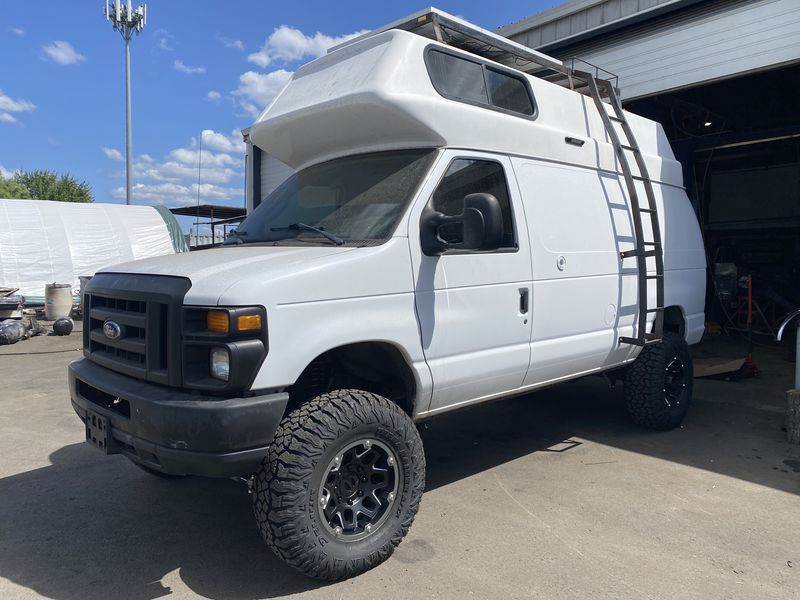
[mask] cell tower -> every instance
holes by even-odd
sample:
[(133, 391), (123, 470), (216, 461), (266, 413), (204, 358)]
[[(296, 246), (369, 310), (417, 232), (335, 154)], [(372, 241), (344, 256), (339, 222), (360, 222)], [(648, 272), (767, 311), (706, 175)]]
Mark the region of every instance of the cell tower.
[(132, 140), (130, 62), (130, 42), (133, 33), (140, 33), (145, 25), (147, 15), (146, 4), (138, 6), (134, 11), (130, 0), (124, 3), (119, 0), (112, 1), (106, 0), (106, 6), (104, 12), (107, 21), (111, 21), (114, 30), (120, 32), (125, 42), (125, 70), (126, 92), (126, 204), (132, 204)]

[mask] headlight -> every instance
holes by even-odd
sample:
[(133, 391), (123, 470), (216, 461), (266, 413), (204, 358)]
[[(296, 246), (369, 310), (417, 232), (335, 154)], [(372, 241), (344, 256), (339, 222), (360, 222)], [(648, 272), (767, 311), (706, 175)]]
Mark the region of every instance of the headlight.
[(230, 377), (230, 356), (227, 348), (219, 347), (213, 347), (210, 352), (210, 372), (212, 377), (225, 381), (228, 381)]

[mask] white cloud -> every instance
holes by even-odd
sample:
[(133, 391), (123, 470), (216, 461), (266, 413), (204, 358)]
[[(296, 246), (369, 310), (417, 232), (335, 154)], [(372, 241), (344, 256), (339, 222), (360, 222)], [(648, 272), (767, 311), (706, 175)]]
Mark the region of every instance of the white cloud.
[(0, 90), (0, 123), (13, 123), (17, 122), (17, 118), (10, 113), (29, 112), (35, 109), (36, 107), (32, 102), (19, 98), (15, 100)]
[(276, 28), (259, 51), (248, 55), (248, 60), (263, 68), (268, 66), (276, 60), (286, 62), (296, 61), (308, 57), (317, 57), (321, 56), (331, 47), (363, 34), (366, 30), (336, 37), (332, 37), (318, 32), (310, 36), (295, 28), (286, 25), (282, 25)]
[(232, 93), (238, 98), (240, 106), (251, 116), (256, 117), (275, 97), (283, 88), (292, 76), (292, 72), (280, 69), (267, 73), (260, 73), (253, 71), (248, 71), (240, 75), (238, 88)]
[(245, 47), (244, 43), (240, 40), (236, 39), (231, 39), (223, 36), (219, 36), (219, 40), (224, 46), (228, 48), (232, 48), (240, 51), (244, 51)]
[[(133, 200), (139, 204), (144, 203), (148, 204), (163, 205), (171, 207), (193, 205), (197, 202), (198, 194), (198, 187), (197, 183), (185, 185), (174, 183), (159, 183), (155, 184), (135, 183), (132, 187)], [(241, 201), (242, 192), (240, 188), (223, 187), (202, 182), (199, 187), (201, 202), (214, 202), (236, 200)], [(111, 193), (112, 197), (122, 199), (126, 198), (126, 191), (124, 187), (116, 187)]]
[(207, 95), (207, 99), (214, 102), (218, 102), (221, 98), (221, 93), (215, 90), (210, 90)]
[(1, 163), (0, 166), (0, 177), (7, 179), (12, 178), (14, 174), (14, 171), (9, 170), (5, 168)]
[(164, 51), (171, 51), (175, 49), (170, 45), (170, 40), (174, 39), (174, 36), (164, 29), (158, 29), (153, 32), (153, 35), (156, 41), (156, 49)]
[(206, 68), (203, 66), (194, 67), (186, 65), (183, 61), (175, 59), (174, 64), (174, 68), (179, 71), (188, 74), (200, 74), (206, 72)]
[(20, 36), (24, 36), (26, 32), (22, 28), (12, 27), (11, 30), (15, 35)]
[(86, 59), (86, 57), (75, 50), (72, 45), (65, 41), (57, 40), (48, 45), (42, 46), (42, 49), (47, 59), (49, 59), (59, 64), (66, 65), (76, 64)]
[[(160, 204), (172, 207), (195, 203), (197, 199), (198, 162), (200, 158), (199, 136), (195, 136), (183, 147), (172, 149), (159, 159), (147, 154), (137, 155), (133, 162), (133, 196), (136, 203)], [(210, 129), (202, 131), (203, 140), (200, 195), (202, 202), (230, 201), (241, 205), (243, 195), (242, 184), (245, 146), (240, 133), (233, 129), (229, 135)], [(111, 195), (116, 198), (125, 198), (124, 185), (111, 190)], [(111, 176), (121, 179), (126, 175), (123, 167), (111, 172)]]
[[(244, 154), (246, 148), (241, 134), (238, 130), (234, 129), (230, 136), (207, 129), (202, 131), (202, 136), (203, 148), (218, 151), (224, 153), (233, 153)], [(192, 144), (194, 147), (194, 139)]]
[(37, 107), (31, 102), (26, 100), (20, 99), (15, 100), (10, 97), (0, 90), (0, 111), (17, 112), (28, 112), (33, 110)]
[(112, 148), (101, 146), (101, 150), (106, 156), (108, 158), (115, 161), (122, 161), (126, 159), (119, 150)]

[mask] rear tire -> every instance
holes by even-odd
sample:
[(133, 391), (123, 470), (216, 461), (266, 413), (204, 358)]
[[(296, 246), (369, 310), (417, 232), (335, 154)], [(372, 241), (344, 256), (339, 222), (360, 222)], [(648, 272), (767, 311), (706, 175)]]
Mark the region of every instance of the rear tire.
[(693, 365), (688, 346), (682, 336), (672, 332), (665, 332), (661, 342), (651, 346), (646, 346), (634, 362), (626, 370), (624, 380), (624, 389), (627, 408), (631, 418), (637, 425), (656, 430), (667, 430), (675, 428), (682, 423), (691, 403), (693, 386)]
[(329, 581), (337, 581), (363, 573), (386, 560), (405, 536), (415, 517), (425, 485), (425, 459), (421, 439), (412, 421), (397, 405), (378, 395), (358, 390), (347, 389), (323, 394), (298, 407), (282, 420), (260, 470), (255, 474), (252, 497), (256, 521), (266, 544), (286, 563), (308, 576)]

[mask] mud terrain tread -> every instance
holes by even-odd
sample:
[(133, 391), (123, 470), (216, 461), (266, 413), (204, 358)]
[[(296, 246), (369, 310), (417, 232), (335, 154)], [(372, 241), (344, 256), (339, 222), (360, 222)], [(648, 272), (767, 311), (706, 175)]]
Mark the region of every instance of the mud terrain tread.
[[(675, 428), (681, 424), (688, 410), (691, 401), (693, 376), (692, 361), (688, 346), (681, 335), (671, 332), (665, 332), (661, 343), (645, 347), (637, 358), (626, 370), (624, 381), (624, 388), (627, 410), (632, 420), (640, 426), (657, 430), (667, 430)], [(664, 371), (669, 357), (678, 354), (683, 360), (687, 371), (686, 391), (679, 406), (672, 408), (668, 407), (664, 400)]]
[[(359, 390), (347, 389), (323, 394), (305, 403), (288, 414), (279, 426), (268, 454), (254, 480), (253, 506), (257, 524), (266, 543), (279, 558), (308, 576), (329, 581), (346, 579), (373, 568), (388, 558), (406, 534), (416, 515), (425, 485), (425, 458), (419, 434), (410, 419), (397, 405), (378, 395)], [(387, 542), (364, 557), (339, 561), (326, 553), (310, 530), (311, 525), (308, 513), (308, 488), (319, 459), (328, 445), (357, 426), (365, 424), (382, 425), (402, 438), (410, 461), (412, 485), (409, 492), (397, 500), (403, 503), (403, 518)]]

